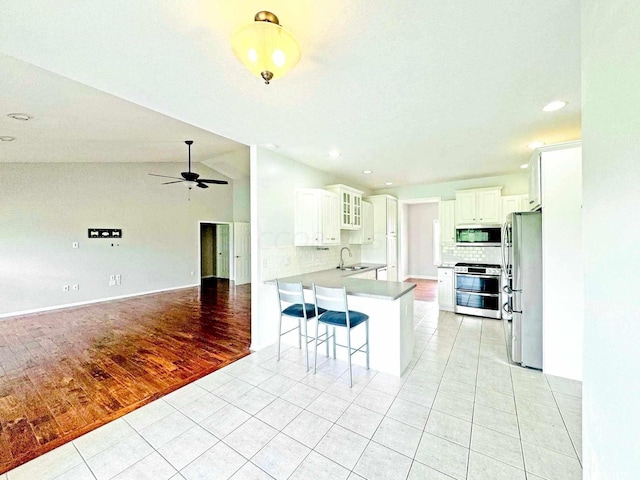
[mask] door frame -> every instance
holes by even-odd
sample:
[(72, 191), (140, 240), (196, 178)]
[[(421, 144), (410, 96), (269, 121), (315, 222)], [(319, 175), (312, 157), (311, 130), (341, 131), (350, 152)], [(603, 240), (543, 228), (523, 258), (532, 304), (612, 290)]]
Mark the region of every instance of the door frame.
[(439, 197), (430, 197), (398, 200), (398, 212), (399, 216), (398, 220), (399, 226), (399, 233), (398, 237), (399, 241), (399, 264), (398, 275), (399, 281), (403, 281), (409, 278), (407, 268), (409, 250), (407, 233), (408, 229), (408, 220), (406, 212), (409, 205), (436, 203), (438, 207), (443, 198)]
[(203, 224), (212, 225), (227, 225), (229, 228), (229, 250), (229, 281), (235, 281), (235, 266), (233, 260), (234, 256), (233, 229), (233, 222), (200, 220), (198, 223), (198, 264), (197, 272), (200, 285), (202, 282), (202, 247), (201, 228)]

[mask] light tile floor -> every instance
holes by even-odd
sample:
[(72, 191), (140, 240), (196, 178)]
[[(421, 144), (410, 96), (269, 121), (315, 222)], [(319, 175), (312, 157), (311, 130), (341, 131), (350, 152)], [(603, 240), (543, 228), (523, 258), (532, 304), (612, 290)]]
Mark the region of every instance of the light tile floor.
[(7, 473), (0, 480), (181, 479), (381, 479), (476, 480), (529, 479), (566, 480), (581, 479), (581, 383), (513, 366), (509, 366), (505, 338), (506, 322), (439, 312), (433, 303), (415, 302), (416, 330), (413, 360), (402, 378), (354, 367), (354, 387), (349, 389), (347, 363), (330, 359), (314, 375), (305, 371), (304, 356), (298, 348), (283, 346), (283, 358), (277, 363), (275, 346), (264, 349)]

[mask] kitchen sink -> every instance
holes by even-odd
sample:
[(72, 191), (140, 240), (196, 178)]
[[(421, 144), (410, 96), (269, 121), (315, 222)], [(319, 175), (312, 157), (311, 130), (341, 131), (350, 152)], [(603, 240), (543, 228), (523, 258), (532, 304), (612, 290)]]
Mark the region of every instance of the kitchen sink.
[(357, 266), (347, 266), (342, 268), (342, 270), (349, 271), (353, 271), (362, 270), (367, 268), (369, 268), (365, 266), (361, 266), (355, 265)]

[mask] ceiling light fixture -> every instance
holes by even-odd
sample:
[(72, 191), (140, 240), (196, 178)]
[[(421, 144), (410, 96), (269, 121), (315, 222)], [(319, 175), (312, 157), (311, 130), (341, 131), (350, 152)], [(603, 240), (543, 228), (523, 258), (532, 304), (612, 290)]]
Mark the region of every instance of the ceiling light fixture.
[(374, 172), (371, 170), (365, 170), (361, 172), (364, 174), (371, 174)]
[(567, 105), (567, 102), (563, 101), (553, 101), (549, 103), (541, 110), (547, 112), (555, 111), (561, 109)]
[(343, 154), (339, 151), (337, 150), (333, 150), (328, 153), (329, 157), (333, 158), (337, 158), (341, 156)]
[(11, 113), (7, 114), (7, 116), (13, 119), (21, 121), (27, 121), (33, 118), (33, 117), (27, 114), (21, 113)]
[(10, 142), (16, 140), (16, 137), (8, 136), (0, 136), (0, 141), (5, 142)]
[(533, 142), (528, 144), (528, 148), (533, 149), (539, 148), (545, 145), (544, 142), (539, 141), (535, 141)]
[(245, 25), (237, 29), (231, 39), (232, 49), (239, 60), (255, 75), (262, 78), (266, 84), (281, 77), (297, 64), (301, 56), (301, 49), (295, 37), (280, 25), (278, 17), (269, 11), (259, 11), (254, 18), (254, 22)]
[(527, 169), (529, 166), (530, 165), (526, 163), (524, 164), (523, 164), (519, 167), (522, 169)]
[(393, 184), (393, 182), (386, 182), (385, 185), (388, 186), (392, 186)]

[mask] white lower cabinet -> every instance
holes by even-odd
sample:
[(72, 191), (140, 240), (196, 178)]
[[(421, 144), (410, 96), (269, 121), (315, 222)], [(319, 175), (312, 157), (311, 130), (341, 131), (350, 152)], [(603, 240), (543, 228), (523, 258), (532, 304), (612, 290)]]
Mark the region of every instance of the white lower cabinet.
[(440, 310), (450, 311), (454, 311), (455, 300), (454, 281), (454, 269), (447, 267), (438, 267), (438, 304)]

